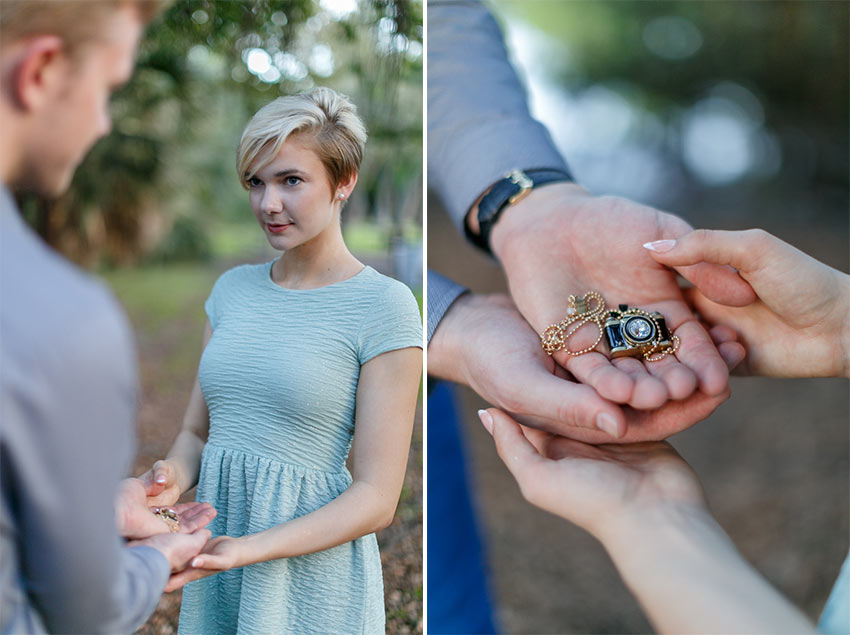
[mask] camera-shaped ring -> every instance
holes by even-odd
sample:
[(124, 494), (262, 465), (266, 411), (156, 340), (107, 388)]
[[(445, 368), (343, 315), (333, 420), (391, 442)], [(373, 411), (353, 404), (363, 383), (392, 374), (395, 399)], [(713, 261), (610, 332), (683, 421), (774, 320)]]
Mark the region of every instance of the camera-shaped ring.
[(657, 351), (663, 351), (673, 346), (665, 319), (659, 312), (647, 312), (640, 309), (630, 309), (626, 304), (621, 304), (618, 311), (609, 311), (604, 327), (605, 334), (612, 358), (628, 356), (648, 356)]

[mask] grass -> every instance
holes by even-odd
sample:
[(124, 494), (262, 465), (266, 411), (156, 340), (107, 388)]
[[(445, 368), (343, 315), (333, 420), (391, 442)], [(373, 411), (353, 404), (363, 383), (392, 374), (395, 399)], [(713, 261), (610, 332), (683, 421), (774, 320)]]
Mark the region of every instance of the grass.
[[(151, 387), (158, 391), (169, 392), (173, 383), (187, 376), (194, 376), (201, 348), (203, 328), (206, 318), (203, 305), (219, 272), (217, 268), (208, 264), (172, 264), (110, 271), (103, 276), (124, 307), (133, 326), (138, 343), (143, 370), (150, 373)], [(149, 360), (155, 366), (149, 369), (145, 360)]]
[(264, 240), (261, 229), (254, 220), (241, 222), (225, 222), (218, 224), (211, 233), (210, 240), (214, 258), (229, 260), (238, 259), (246, 254), (255, 251), (264, 246)]
[(136, 268), (119, 269), (107, 272), (103, 276), (125, 307), (136, 327), (146, 331), (155, 331), (169, 322), (186, 316), (186, 311), (193, 307), (198, 316), (203, 316), (203, 304), (219, 272), (212, 265), (201, 263), (162, 265)]

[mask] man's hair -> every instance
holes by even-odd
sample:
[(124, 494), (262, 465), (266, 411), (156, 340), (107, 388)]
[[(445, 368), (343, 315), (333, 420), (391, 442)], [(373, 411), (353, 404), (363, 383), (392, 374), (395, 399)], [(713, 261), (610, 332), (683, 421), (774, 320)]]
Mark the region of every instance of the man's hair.
[(326, 87), (320, 87), (297, 95), (278, 98), (260, 109), (248, 123), (242, 135), (237, 152), (237, 170), (243, 187), (248, 189), (247, 180), (266, 165), (272, 162), (289, 136), (295, 134), (310, 140), (325, 169), (332, 188), (336, 188), (339, 184), (359, 171), (367, 136), (366, 128), (349, 98)]
[(172, 0), (0, 0), (0, 46), (22, 39), (39, 35), (54, 35), (62, 38), (69, 53), (73, 53), (83, 45), (101, 38), (105, 27), (105, 22), (114, 11), (130, 6), (135, 8), (142, 23), (146, 24), (153, 20)]

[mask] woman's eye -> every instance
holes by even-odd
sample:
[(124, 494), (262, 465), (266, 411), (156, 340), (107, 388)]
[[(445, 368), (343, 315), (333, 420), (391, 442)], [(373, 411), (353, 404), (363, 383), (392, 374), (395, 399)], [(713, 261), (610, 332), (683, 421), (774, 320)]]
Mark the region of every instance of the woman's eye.
[(301, 181), (302, 180), (298, 177), (294, 176), (290, 176), (286, 178), (285, 183), (290, 186), (294, 186), (300, 183)]
[(250, 187), (257, 187), (261, 185), (262, 185), (262, 181), (256, 177), (252, 177), (248, 179), (247, 178), (247, 182)]

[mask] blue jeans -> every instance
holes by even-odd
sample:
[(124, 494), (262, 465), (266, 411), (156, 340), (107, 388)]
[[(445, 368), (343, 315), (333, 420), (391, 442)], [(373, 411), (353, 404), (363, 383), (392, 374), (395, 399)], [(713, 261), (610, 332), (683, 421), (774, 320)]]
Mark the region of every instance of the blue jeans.
[(451, 386), (444, 382), (439, 382), (428, 397), (428, 428), (427, 432), (428, 470), (427, 508), (428, 512), (427, 545), (428, 556), (427, 611), (427, 629), (430, 634), (475, 634), (496, 632), (488, 584), (487, 568), (484, 561), (484, 549), (478, 530), (467, 481), (465, 455), (457, 417), (457, 411)]

